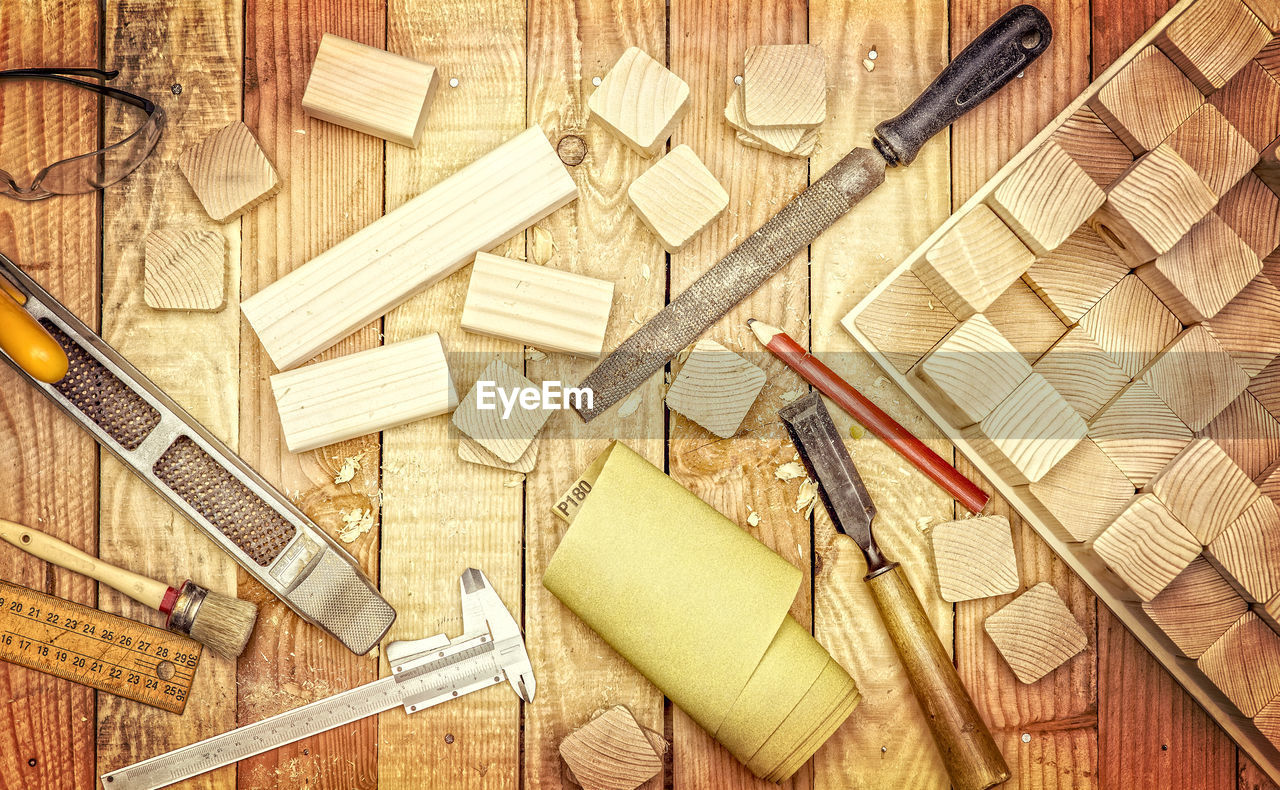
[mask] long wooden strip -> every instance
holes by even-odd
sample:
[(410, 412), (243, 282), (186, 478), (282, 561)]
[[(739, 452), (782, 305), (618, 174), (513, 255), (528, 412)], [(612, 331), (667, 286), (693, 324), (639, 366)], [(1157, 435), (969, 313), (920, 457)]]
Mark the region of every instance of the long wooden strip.
[[(244, 301), (241, 308), (274, 362), (282, 369), (294, 367), (471, 261), (477, 251), (490, 249), (576, 197), (578, 190), (541, 129), (535, 126), (512, 135), (462, 169)], [(424, 150), (419, 155), (439, 162), (439, 150)], [(414, 156), (414, 152), (388, 154)]]
[[(36, 525), (88, 552), (97, 550), (97, 449), (92, 439), (59, 413), (49, 401), (5, 367), (0, 370), (0, 453), (10, 461), (11, 484), (0, 486), (0, 517)], [(90, 787), (94, 782), (95, 693), (91, 689), (13, 665), (0, 663), (0, 718), (0, 778), (16, 787)], [(0, 198), (0, 248), (91, 325), (96, 325), (99, 311), (100, 195), (88, 194), (31, 202)], [(36, 167), (90, 150), (99, 143), (97, 101), (89, 91), (58, 91), (46, 83), (32, 81), (4, 86), (5, 132), (0, 137), (0, 162), (23, 163), (38, 155), (42, 160)], [(52, 63), (94, 64), (99, 58), (99, 5), (91, 0), (0, 3), (0, 69)], [(0, 578), (91, 605), (95, 603), (96, 585), (85, 577), (52, 567), (16, 550), (0, 553)]]

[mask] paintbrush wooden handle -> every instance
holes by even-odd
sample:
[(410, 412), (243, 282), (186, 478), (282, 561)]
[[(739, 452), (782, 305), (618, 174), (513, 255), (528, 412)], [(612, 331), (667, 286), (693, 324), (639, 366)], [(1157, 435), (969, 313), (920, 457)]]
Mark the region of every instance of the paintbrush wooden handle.
[(42, 532), (10, 521), (0, 519), (0, 538), (30, 554), (60, 567), (87, 576), (111, 587), (148, 607), (159, 610), (169, 586), (165, 583), (106, 563), (61, 540)]
[(1010, 773), (1006, 763), (961, 681), (949, 655), (937, 636), (920, 602), (899, 565), (893, 564), (866, 579), (885, 625), (906, 669), (916, 697), (924, 714), (956, 790), (985, 790), (1009, 779)]

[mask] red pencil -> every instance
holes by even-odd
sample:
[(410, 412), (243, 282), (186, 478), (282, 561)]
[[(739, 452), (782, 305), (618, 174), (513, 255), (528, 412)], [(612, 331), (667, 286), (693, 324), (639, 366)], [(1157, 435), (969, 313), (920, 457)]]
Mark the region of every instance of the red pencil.
[(833, 400), (860, 423), (908, 460), (922, 472), (974, 513), (981, 512), (990, 496), (815, 357), (811, 355), (782, 330), (750, 318), (747, 324), (763, 345), (808, 382)]

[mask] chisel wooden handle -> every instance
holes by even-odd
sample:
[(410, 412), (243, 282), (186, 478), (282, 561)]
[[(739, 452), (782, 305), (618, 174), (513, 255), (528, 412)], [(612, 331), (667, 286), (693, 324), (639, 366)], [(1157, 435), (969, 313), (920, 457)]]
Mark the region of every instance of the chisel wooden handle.
[(937, 636), (920, 602), (899, 565), (892, 563), (865, 578), (881, 616), (906, 670), (915, 694), (956, 790), (985, 790), (1008, 780), (1010, 773), (1006, 763), (961, 681), (949, 655)]

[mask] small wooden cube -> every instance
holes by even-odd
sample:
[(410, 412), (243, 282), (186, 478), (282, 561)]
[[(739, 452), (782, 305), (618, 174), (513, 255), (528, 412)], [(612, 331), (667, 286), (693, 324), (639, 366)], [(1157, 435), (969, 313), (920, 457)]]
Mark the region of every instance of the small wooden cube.
[(1255, 495), (1250, 505), (1205, 547), (1205, 556), (1241, 593), (1247, 601), (1264, 604), (1280, 593), (1280, 510), (1269, 497)]
[(1250, 377), (1258, 375), (1280, 354), (1280, 292), (1267, 277), (1257, 276), (1224, 308), (1205, 324), (1217, 342)]
[(1201, 544), (1156, 496), (1148, 493), (1137, 496), (1120, 516), (1094, 539), (1091, 549), (1142, 601), (1151, 601), (1200, 554)]
[(226, 240), (222, 234), (211, 230), (165, 228), (150, 232), (145, 240), (144, 301), (150, 308), (163, 310), (216, 311), (226, 305)]
[(1129, 170), (1117, 180), (1107, 192), (1107, 201), (1091, 220), (1096, 230), (1115, 250), (1120, 257), (1134, 267), (1142, 265), (1171, 250), (1185, 234), (1213, 208), (1218, 200), (1192, 167), (1181, 158), (1169, 144), (1162, 144), (1136, 160)]
[(1257, 148), (1249, 142), (1213, 104), (1205, 103), (1168, 137), (1168, 145), (1199, 175), (1201, 180), (1215, 196), (1220, 198), (1246, 174), (1251, 170), (1258, 160)]
[(326, 33), (321, 40), (301, 103), (304, 110), (312, 117), (409, 147), (416, 147), (421, 139), (430, 107), (438, 85), (438, 73), (435, 67), (407, 57)]
[(508, 398), (517, 397), (520, 392), (538, 389), (537, 385), (505, 362), (495, 358), (485, 369), (453, 413), (452, 422), (463, 433), (508, 464), (518, 464), (552, 413), (540, 403), (537, 407), (529, 408), (519, 401), (505, 417), (501, 391)]
[(633, 181), (628, 190), (628, 196), (633, 207), (642, 220), (658, 237), (669, 252), (676, 252), (707, 227), (729, 205), (729, 195), (688, 145), (679, 145)]
[(1223, 88), (1208, 99), (1256, 151), (1263, 149), (1280, 134), (1280, 77), (1273, 77), (1258, 61), (1249, 61)]
[(1016, 279), (983, 313), (1015, 349), (1019, 351), (1028, 364), (1032, 364), (1066, 333), (1067, 327), (1047, 303), (1022, 279)]
[(1074, 408), (1041, 376), (1033, 372), (979, 424), (968, 429), (965, 434), (979, 452), (1014, 484), (1028, 484), (1039, 480), (1086, 436), (1089, 429)]
[(1135, 273), (1175, 315), (1182, 324), (1189, 325), (1210, 319), (1240, 292), (1262, 269), (1261, 261), (1256, 254), (1215, 212), (1211, 212), (1193, 227), (1187, 235), (1168, 252), (1160, 255), (1151, 263), (1138, 267)]
[(634, 790), (662, 771), (663, 759), (645, 731), (626, 707), (615, 706), (565, 737), (558, 750), (569, 768), (573, 778), (584, 790)]
[(643, 156), (651, 157), (660, 151), (689, 107), (690, 88), (686, 83), (638, 47), (630, 47), (622, 55), (588, 99), (588, 107), (591, 117)]
[(1273, 34), (1280, 33), (1280, 0), (1243, 0), (1251, 10)]
[(1101, 188), (1106, 189), (1130, 166), (1134, 157), (1133, 153), (1090, 107), (1086, 106), (1079, 109), (1051, 134), (1050, 139), (1058, 144)]
[(1249, 605), (1203, 556), (1194, 560), (1153, 599), (1142, 604), (1143, 610), (1169, 638), (1183, 655), (1192, 659), (1198, 658), (1249, 610)]
[[(1270, 76), (1275, 79), (1280, 80), (1280, 35), (1276, 35), (1258, 54), (1255, 58), (1255, 62)], [(1275, 0), (1260, 0), (1260, 2), (1274, 3), (1280, 9), (1280, 3)]]
[(1118, 366), (1130, 377), (1136, 377), (1157, 354), (1176, 338), (1182, 327), (1178, 320), (1137, 276), (1126, 276), (1079, 320), (1079, 326), (1112, 357)]
[(1131, 270), (1130, 265), (1121, 259), (1090, 225), (1083, 224), (1058, 248), (1035, 261), (1022, 277), (1062, 321), (1069, 325), (1077, 322)]
[(734, 435), (766, 382), (766, 375), (761, 369), (713, 340), (704, 339), (698, 341), (677, 374), (665, 397), (667, 406), (702, 426), (712, 433), (723, 438), (729, 438)]
[(277, 192), (281, 185), (276, 171), (251, 131), (242, 121), (236, 121), (206, 137), (202, 142), (182, 150), (178, 157), (178, 166), (206, 211), (215, 222), (230, 222)]
[(904, 374), (957, 325), (957, 319), (934, 293), (912, 271), (905, 271), (886, 287), (879, 294), (853, 321), (859, 331), (867, 335), (895, 369)]
[(755, 45), (746, 51), (742, 85), (744, 92), (744, 115), (750, 124), (757, 127), (809, 127), (821, 124), (826, 118), (826, 91), (825, 60), (820, 46), (806, 44)]
[(816, 147), (818, 139), (818, 129), (814, 127), (806, 130), (804, 134), (793, 148), (787, 150), (779, 149), (760, 136), (739, 130), (735, 133), (739, 143), (747, 147), (754, 148), (797, 158), (805, 159), (812, 155)]
[(1202, 431), (1202, 435), (1215, 441), (1250, 479), (1256, 479), (1280, 458), (1280, 422), (1267, 411), (1252, 393), (1246, 391), (1230, 404)]
[(1254, 172), (1265, 185), (1275, 193), (1280, 194), (1280, 137), (1260, 152), (1260, 161)]
[(1031, 588), (986, 619), (984, 628), (1020, 682), (1028, 684), (1038, 681), (1087, 648), (1088, 638), (1053, 586), (1045, 581)]
[[(1280, 247), (1280, 197), (1274, 192), (1254, 173), (1248, 173), (1232, 189), (1225, 194), (1214, 212), (1252, 249), (1259, 259), (1266, 259)], [(1280, 105), (1276, 110), (1280, 114)]]
[(1280, 420), (1280, 356), (1279, 356), (1251, 380), (1248, 390), (1273, 417)]
[(1280, 637), (1273, 631), (1253, 612), (1247, 612), (1200, 656), (1196, 664), (1217, 688), (1246, 716), (1252, 717), (1280, 694)]
[[(738, 86), (731, 93), (723, 114), (730, 126), (749, 136), (757, 146), (783, 155), (806, 156), (812, 151), (813, 144), (816, 140), (816, 132), (813, 128), (801, 126), (779, 127), (757, 127), (750, 124), (746, 119), (743, 107), (743, 86)], [(808, 140), (808, 151), (804, 149)]]
[(986, 598), (1016, 592), (1019, 586), (1017, 560), (1008, 519), (1003, 516), (987, 516), (949, 522), (932, 527), (930, 535), (941, 595), (944, 601), (954, 602)]
[(1144, 486), (1193, 439), (1192, 432), (1145, 382), (1138, 381), (1131, 384), (1092, 420), (1089, 427), (1089, 436), (1137, 487)]
[(997, 186), (990, 198), (990, 206), (1037, 256), (1044, 256), (1059, 246), (1105, 202), (1107, 196), (1082, 167), (1058, 144), (1051, 140), (1044, 144)]
[(1202, 545), (1208, 545), (1233, 523), (1260, 494), (1250, 478), (1225, 452), (1216, 442), (1207, 438), (1198, 438), (1193, 441), (1163, 469), (1156, 475), (1144, 490), (1155, 494)]
[(1077, 326), (1069, 331), (1035, 363), (1033, 369), (1047, 380), (1080, 414), (1086, 421), (1090, 420), (1128, 384), (1130, 379), (1109, 354), (1083, 329)]
[(1084, 439), (1043, 477), (1027, 487), (1028, 494), (1041, 506), (1041, 516), (1052, 526), (1060, 525), (1064, 539), (1076, 542), (1089, 541), (1110, 524), (1123, 512), (1135, 495), (1136, 487), (1092, 440)]
[(1271, 33), (1241, 0), (1198, 0), (1163, 30), (1156, 40), (1157, 45), (1190, 79), (1205, 95), (1221, 88), (1271, 40)]
[(957, 427), (966, 427), (982, 420), (1020, 384), (1031, 374), (1031, 367), (985, 316), (979, 314), (963, 321), (911, 370), (910, 374), (949, 421)]
[(1249, 377), (1219, 344), (1204, 325), (1196, 325), (1184, 331), (1153, 361), (1141, 377), (1183, 422), (1193, 430), (1201, 430), (1250, 384)]
[(1152, 150), (1162, 142), (1205, 101), (1203, 94), (1156, 46), (1148, 46), (1137, 55), (1089, 101), (1089, 106), (1128, 147), (1133, 154), (1140, 154)]
[(939, 296), (952, 314), (962, 320), (987, 309), (1034, 261), (1034, 255), (989, 207), (980, 204), (959, 220), (915, 265), (914, 270), (928, 287)]

